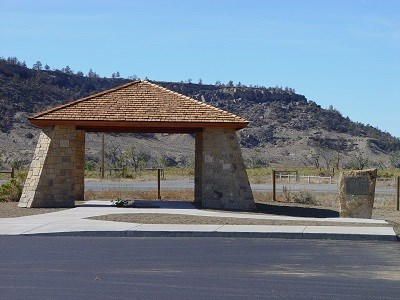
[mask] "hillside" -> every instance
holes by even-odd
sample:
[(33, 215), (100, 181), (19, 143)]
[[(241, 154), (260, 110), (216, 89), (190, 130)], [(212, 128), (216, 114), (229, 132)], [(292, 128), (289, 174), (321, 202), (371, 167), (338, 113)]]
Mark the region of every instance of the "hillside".
[[(238, 133), (247, 164), (257, 166), (273, 165), (288, 166), (312, 165), (327, 168), (362, 163), (366, 166), (389, 166), (398, 164), (395, 155), (400, 149), (400, 140), (373, 127), (354, 122), (344, 117), (335, 108), (323, 109), (315, 102), (307, 100), (305, 96), (297, 94), (291, 89), (223, 85), (211, 85), (187, 83), (155, 82), (165, 87), (244, 117), (250, 121), (250, 126)], [(32, 70), (17, 61), (0, 59), (0, 133), (2, 141), (1, 148), (4, 162), (16, 161), (20, 164), (27, 164), (33, 152), (39, 130), (28, 124), (26, 117), (35, 112), (79, 98), (89, 94), (117, 86), (128, 80), (119, 78), (101, 78), (93, 72), (87, 76), (64, 71)], [(151, 135), (126, 134), (126, 135), (107, 135), (110, 145), (108, 151), (109, 160), (134, 146), (137, 152), (146, 153), (154, 159), (148, 163), (156, 164), (161, 160), (167, 164), (189, 164), (193, 158), (194, 146), (193, 136), (187, 135), (167, 135), (163, 134)], [(95, 134), (87, 134), (87, 158), (95, 163), (98, 159), (99, 137)]]

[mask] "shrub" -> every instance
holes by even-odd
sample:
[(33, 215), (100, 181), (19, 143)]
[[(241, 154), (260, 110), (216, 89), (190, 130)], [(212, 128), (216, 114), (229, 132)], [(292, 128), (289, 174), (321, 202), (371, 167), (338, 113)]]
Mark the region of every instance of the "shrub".
[(2, 185), (0, 185), (0, 202), (15, 202), (19, 201), (20, 198), (22, 193), (23, 185), (26, 178), (27, 173), (25, 172), (19, 172), (15, 174), (15, 178), (10, 180), (6, 183)]
[(285, 186), (283, 186), (282, 190), (283, 202), (290, 203), (296, 203), (310, 205), (319, 205), (318, 202), (315, 197), (312, 193), (306, 190), (304, 190), (297, 192), (292, 192)]
[(118, 198), (117, 200), (113, 200), (112, 202), (112, 206), (113, 205), (117, 207), (123, 207), (127, 205), (129, 203), (125, 200), (120, 199), (122, 198)]
[(289, 189), (285, 186), (283, 186), (282, 189), (282, 193), (284, 197), (284, 201), (285, 200), (284, 202), (290, 202), (292, 201), (291, 193)]
[(294, 202), (297, 203), (303, 204), (316, 205), (318, 204), (314, 196), (308, 191), (300, 191), (294, 198)]
[(97, 166), (95, 162), (91, 161), (86, 161), (84, 165), (84, 170), (89, 171), (95, 171)]
[(23, 187), (21, 182), (17, 179), (13, 179), (8, 182), (0, 186), (0, 202), (14, 202), (19, 201), (20, 198), (22, 193), (22, 189)]

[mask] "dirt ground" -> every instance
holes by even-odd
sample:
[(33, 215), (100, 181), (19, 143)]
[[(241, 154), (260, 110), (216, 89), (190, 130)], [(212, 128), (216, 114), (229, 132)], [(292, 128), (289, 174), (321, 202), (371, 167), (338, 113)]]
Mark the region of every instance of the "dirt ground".
[[(11, 218), (27, 216), (33, 215), (50, 213), (68, 209), (69, 208), (28, 208), (30, 209), (22, 208), (18, 207), (18, 202), (0, 202), (0, 218)], [(82, 204), (84, 202), (80, 201), (77, 201), (76, 204), (78, 206)]]
[(22, 208), (18, 207), (18, 202), (0, 202), (0, 218), (12, 218), (25, 216), (41, 214), (49, 213), (67, 209), (68, 208), (29, 208), (31, 209)]

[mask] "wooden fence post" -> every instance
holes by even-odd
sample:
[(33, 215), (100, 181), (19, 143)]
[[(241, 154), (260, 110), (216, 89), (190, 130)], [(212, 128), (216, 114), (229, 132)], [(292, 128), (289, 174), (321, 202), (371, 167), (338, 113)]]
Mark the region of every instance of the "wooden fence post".
[(272, 182), (273, 188), (272, 186), (273, 192), (273, 201), (276, 201), (276, 170), (272, 170)]
[(397, 179), (397, 209), (399, 212), (400, 200), (400, 176), (398, 176)]
[(161, 200), (161, 191), (160, 186), (161, 174), (161, 170), (159, 167), (157, 170), (158, 187), (158, 199)]
[(100, 175), (101, 179), (104, 179), (105, 175), (105, 144), (104, 133), (105, 132), (101, 133), (101, 158)]

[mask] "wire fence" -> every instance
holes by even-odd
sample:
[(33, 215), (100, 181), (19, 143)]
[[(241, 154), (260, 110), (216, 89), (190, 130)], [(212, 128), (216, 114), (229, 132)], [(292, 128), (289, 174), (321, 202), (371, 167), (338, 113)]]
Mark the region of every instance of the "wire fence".
[(336, 181), (334, 181), (334, 177), (330, 176), (321, 176), (307, 175), (287, 174), (282, 174), (278, 173), (277, 175), (276, 173), (276, 179), (281, 181), (294, 182), (318, 183), (328, 183), (333, 184), (331, 183), (336, 183)]

